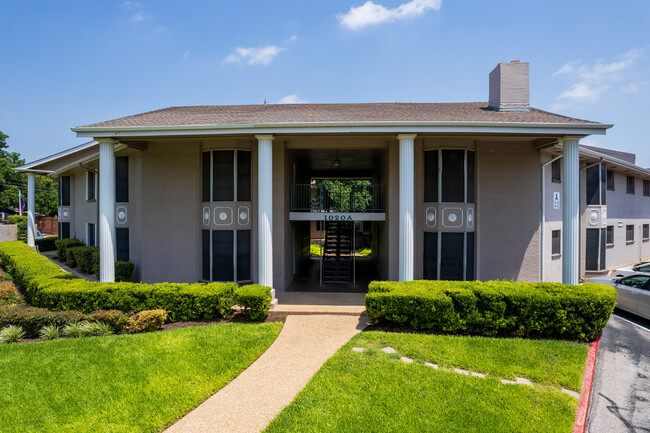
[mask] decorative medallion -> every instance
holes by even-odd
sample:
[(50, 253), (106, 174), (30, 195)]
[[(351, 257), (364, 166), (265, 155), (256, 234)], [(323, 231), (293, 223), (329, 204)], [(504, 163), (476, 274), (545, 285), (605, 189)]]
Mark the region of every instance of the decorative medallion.
[(68, 208), (61, 208), (60, 212), (61, 214), (61, 218), (63, 221), (67, 221), (68, 220), (70, 216), (70, 212)]
[(210, 224), (210, 211), (209, 207), (204, 207), (202, 211), (202, 219), (203, 225), (207, 225), (206, 226)]
[(452, 207), (448, 208), (442, 208), (442, 226), (450, 228), (461, 228), (463, 225), (463, 209), (456, 207)]
[(467, 211), (467, 225), (468, 229), (473, 229), (474, 227), (474, 209), (472, 208), (468, 208)]
[(231, 208), (221, 207), (214, 207), (214, 224), (219, 225), (233, 225), (233, 219), (232, 215), (233, 211)]
[(239, 206), (238, 209), (238, 221), (239, 225), (243, 225), (244, 226), (249, 224), (250, 222), (250, 212), (248, 207), (246, 206)]
[(127, 221), (127, 208), (124, 206), (118, 206), (116, 210), (116, 220), (118, 224), (125, 224)]
[(601, 212), (601, 222), (603, 226), (606, 226), (607, 224), (607, 209), (605, 208), (603, 208)]
[(425, 217), (426, 225), (429, 227), (435, 227), (436, 225), (436, 208), (427, 208), (425, 213)]
[(594, 209), (593, 209), (589, 211), (588, 219), (589, 217), (589, 225), (599, 225), (600, 221), (600, 214), (598, 210)]

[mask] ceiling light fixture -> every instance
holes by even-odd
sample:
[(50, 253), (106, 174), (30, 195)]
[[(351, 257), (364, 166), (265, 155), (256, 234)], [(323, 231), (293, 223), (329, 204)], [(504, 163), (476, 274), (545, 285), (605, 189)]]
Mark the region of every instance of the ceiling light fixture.
[(336, 155), (336, 159), (333, 160), (332, 164), (332, 168), (335, 169), (341, 169), (342, 165), (341, 161), (338, 157), (338, 151), (337, 149)]

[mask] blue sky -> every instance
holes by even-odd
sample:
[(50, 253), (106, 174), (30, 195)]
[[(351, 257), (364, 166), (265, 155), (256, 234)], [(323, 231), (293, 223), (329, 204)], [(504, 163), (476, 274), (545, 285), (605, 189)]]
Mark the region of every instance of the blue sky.
[(588, 137), (583, 143), (637, 153), (637, 164), (650, 168), (650, 141), (647, 130), (650, 123), (650, 0), (621, 1), (417, 0), (244, 1), (32, 1), (0, 0), (0, 130), (9, 136), (9, 147), (30, 161), (84, 143), (69, 128), (171, 106), (300, 102), (453, 102), (488, 101), (488, 75), (497, 63), (518, 60), (530, 62), (530, 99), (534, 107), (584, 119), (616, 124), (605, 136)]

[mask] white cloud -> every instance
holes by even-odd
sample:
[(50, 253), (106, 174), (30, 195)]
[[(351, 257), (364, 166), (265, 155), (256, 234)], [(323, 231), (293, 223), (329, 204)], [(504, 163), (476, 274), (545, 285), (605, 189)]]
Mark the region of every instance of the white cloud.
[(140, 22), (148, 20), (152, 17), (144, 11), (143, 5), (140, 2), (126, 1), (122, 5), (122, 7), (132, 12), (131, 21), (136, 22)]
[[(580, 59), (568, 62), (555, 72), (552, 76), (565, 75), (573, 76), (577, 81), (557, 96), (553, 109), (555, 110), (582, 103), (595, 103), (599, 101), (602, 94), (616, 82), (624, 80), (628, 72), (634, 65), (645, 49), (632, 49), (622, 55), (620, 60), (607, 63), (598, 58), (592, 65), (584, 64)], [(638, 86), (632, 82), (620, 89), (624, 92), (631, 93), (638, 91)]]
[(301, 98), (296, 94), (292, 94), (283, 97), (276, 103), (281, 104), (301, 104), (309, 102)]
[(642, 81), (644, 82), (634, 83), (630, 83), (626, 85), (621, 88), (621, 91), (627, 94), (631, 94), (638, 93), (640, 92), (642, 87), (646, 85), (648, 82), (646, 81)]
[(381, 5), (374, 3), (370, 0), (358, 7), (351, 7), (347, 13), (343, 14), (337, 14), (337, 18), (342, 26), (352, 30), (359, 30), (370, 25), (374, 25), (386, 22), (391, 22), (424, 14), (430, 9), (439, 10), (441, 7), (442, 0), (414, 0), (400, 5), (395, 8), (389, 9)]
[(254, 65), (258, 64), (265, 65), (269, 64), (278, 54), (287, 49), (275, 46), (265, 46), (267, 47), (248, 48), (236, 47), (234, 52), (229, 55), (223, 60), (228, 63), (239, 62), (245, 62), (250, 65)]

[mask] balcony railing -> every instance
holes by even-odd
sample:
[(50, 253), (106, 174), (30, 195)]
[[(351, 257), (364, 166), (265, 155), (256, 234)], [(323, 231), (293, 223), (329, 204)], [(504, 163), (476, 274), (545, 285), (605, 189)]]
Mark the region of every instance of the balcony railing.
[(291, 212), (351, 212), (358, 213), (385, 212), (384, 195), (383, 185), (375, 184), (350, 184), (338, 181), (331, 181), (326, 184), (291, 184)]

